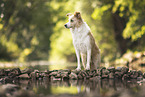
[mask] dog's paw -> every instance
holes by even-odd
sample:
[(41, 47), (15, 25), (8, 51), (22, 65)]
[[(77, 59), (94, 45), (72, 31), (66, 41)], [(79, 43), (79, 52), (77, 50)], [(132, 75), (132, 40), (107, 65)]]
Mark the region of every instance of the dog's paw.
[(90, 70), (90, 67), (86, 67), (85, 70)]
[(74, 70), (81, 71), (81, 68), (78, 68), (78, 67)]

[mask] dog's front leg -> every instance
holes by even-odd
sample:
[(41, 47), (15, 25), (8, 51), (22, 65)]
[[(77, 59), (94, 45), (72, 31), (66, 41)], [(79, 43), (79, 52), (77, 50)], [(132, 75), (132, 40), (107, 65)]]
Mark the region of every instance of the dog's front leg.
[(89, 70), (90, 70), (90, 66), (91, 56), (91, 49), (87, 50), (87, 61), (86, 68), (84, 69)]
[(77, 71), (81, 70), (80, 57), (80, 51), (76, 49), (76, 53), (78, 64), (77, 68), (76, 69)]

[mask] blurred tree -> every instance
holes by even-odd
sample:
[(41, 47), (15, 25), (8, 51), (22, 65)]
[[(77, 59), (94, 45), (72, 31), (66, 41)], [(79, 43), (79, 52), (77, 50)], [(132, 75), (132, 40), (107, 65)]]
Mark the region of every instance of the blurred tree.
[[(145, 48), (145, 44), (143, 44), (144, 38), (145, 37), (144, 33), (144, 22), (143, 17), (145, 16), (143, 12), (145, 9), (144, 5), (145, 3), (141, 1), (137, 0), (126, 1), (124, 0), (96, 0), (98, 1), (91, 0), (91, 4), (88, 6), (92, 6), (93, 9), (92, 18), (95, 20), (97, 27), (96, 31), (102, 35), (102, 37), (101, 39), (106, 39), (105, 43), (103, 43), (101, 42), (100, 46), (101, 50), (105, 48), (107, 49), (102, 51), (102, 55), (112, 60), (114, 58), (108, 57), (111, 56), (115, 56), (115, 58), (116, 58), (124, 54), (127, 50), (138, 51), (143, 51)], [(103, 45), (107, 43), (109, 45), (105, 47), (102, 47)], [(103, 31), (106, 35), (108, 32), (108, 35), (107, 36), (103, 35)], [(88, 9), (83, 8), (81, 9), (85, 9), (84, 12)], [(110, 52), (113, 48), (114, 49), (113, 52)], [(106, 47), (108, 47), (111, 46), (111, 48), (108, 48), (108, 50)], [(112, 43), (111, 40), (110, 40), (112, 36)], [(104, 52), (106, 51), (111, 53), (109, 53)], [(114, 53), (117, 55), (111, 54), (112, 53)], [(102, 29), (102, 31), (100, 30), (98, 29)], [(116, 41), (116, 43), (114, 42), (113, 41)], [(136, 6), (140, 5), (139, 6), (139, 7)], [(92, 12), (90, 11), (89, 11), (87, 12)], [(87, 6), (86, 4), (85, 6)], [(139, 17), (140, 15), (140, 19)], [(109, 38), (107, 39), (105, 38)], [(98, 24), (100, 25), (97, 25)]]
[[(48, 52), (50, 49), (50, 42), (49, 38), (51, 35), (53, 31), (53, 26), (56, 24), (52, 20), (53, 15), (55, 15), (50, 5), (51, 0), (47, 1), (49, 0), (18, 0), (20, 1), (14, 0), (1, 0), (0, 3), (1, 10), (0, 16), (1, 14), (0, 21), (0, 46), (0, 57), (6, 59), (14, 59), (19, 58), (20, 61), (24, 61), (24, 59), (30, 60), (41, 59), (48, 59)], [(4, 50), (2, 49), (7, 48)], [(6, 57), (3, 56), (8, 56)]]
[[(145, 22), (144, 18), (145, 14), (143, 12), (145, 9), (145, 1), (139, 0), (132, 0), (128, 1), (124, 0), (109, 0), (105, 1), (105, 0), (100, 1), (98, 0), (99, 1), (98, 5), (100, 5), (99, 7), (97, 6), (94, 11), (92, 16), (93, 16), (94, 19), (98, 19), (98, 16), (102, 17), (101, 20), (103, 20), (103, 15), (107, 15), (106, 13), (108, 12), (112, 14), (108, 15), (112, 18), (112, 21), (108, 23), (113, 24), (114, 34), (115, 39), (117, 42), (119, 49), (121, 53), (121, 55), (125, 53), (128, 49), (132, 50), (136, 50), (143, 51), (144, 49), (145, 44), (142, 44), (143, 40), (144, 42), (145, 32), (144, 28)], [(105, 7), (109, 6), (108, 7), (108, 8)], [(100, 11), (101, 10), (103, 11)], [(103, 21), (102, 22), (103, 24)]]
[[(69, 30), (64, 28), (64, 25), (67, 21), (68, 23), (68, 18), (66, 16), (67, 13), (70, 13), (75, 11), (76, 4), (79, 3), (75, 0), (61, 0), (61, 2), (56, 1), (58, 0), (53, 0), (53, 2), (51, 2), (52, 7), (54, 7), (55, 11), (56, 13), (57, 11), (57, 15), (54, 18), (55, 21), (57, 21), (57, 23), (55, 27), (52, 29), (54, 29), (54, 33), (52, 35), (50, 39), (51, 40), (51, 44), (50, 59), (48, 60), (53, 61), (73, 61), (73, 63), (76, 59), (75, 56), (75, 52), (72, 42), (72, 38), (71, 34)], [(55, 5), (55, 6), (52, 5), (56, 4)]]

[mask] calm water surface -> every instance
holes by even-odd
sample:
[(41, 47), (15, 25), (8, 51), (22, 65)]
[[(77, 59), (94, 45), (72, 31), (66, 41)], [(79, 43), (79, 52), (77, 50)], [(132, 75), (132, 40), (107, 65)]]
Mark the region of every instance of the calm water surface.
[(33, 92), (39, 95), (41, 94), (46, 95), (53, 95), (55, 96), (63, 94), (77, 95), (79, 94), (92, 95), (102, 97), (108, 97), (112, 96), (113, 97), (118, 97), (114, 95), (120, 95), (125, 92), (126, 92), (126, 95), (130, 93), (131, 96), (133, 92), (134, 95), (137, 95), (143, 93), (144, 97), (145, 95), (145, 93), (143, 91), (145, 88), (144, 81), (143, 83), (138, 82), (135, 80), (128, 81), (112, 80), (99, 80), (95, 81), (83, 80), (78, 80), (60, 81), (47, 81), (49, 80), (41, 81), (42, 80), (36, 81), (26, 80), (22, 80), (18, 83), (15, 84), (17, 84), (23, 88)]

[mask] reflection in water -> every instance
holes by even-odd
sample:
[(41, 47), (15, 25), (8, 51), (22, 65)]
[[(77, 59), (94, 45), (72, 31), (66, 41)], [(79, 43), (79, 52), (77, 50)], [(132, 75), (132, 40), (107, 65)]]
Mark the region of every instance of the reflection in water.
[(71, 94), (75, 95), (79, 94), (88, 95), (94, 95), (106, 97), (107, 95), (107, 97), (112, 95), (116, 95), (125, 90), (129, 90), (135, 93), (139, 92), (141, 89), (143, 85), (139, 86), (139, 85), (136, 80), (128, 81), (114, 80), (110, 80), (104, 79), (102, 80), (97, 80), (93, 81), (87, 80), (77, 80), (59, 81), (52, 81), (46, 80), (42, 81), (42, 80), (37, 81), (27, 80), (22, 80), (17, 83), (19, 85), (24, 89), (28, 90), (40, 95), (41, 94), (45, 95), (52, 94), (50, 95), (67, 94)]

